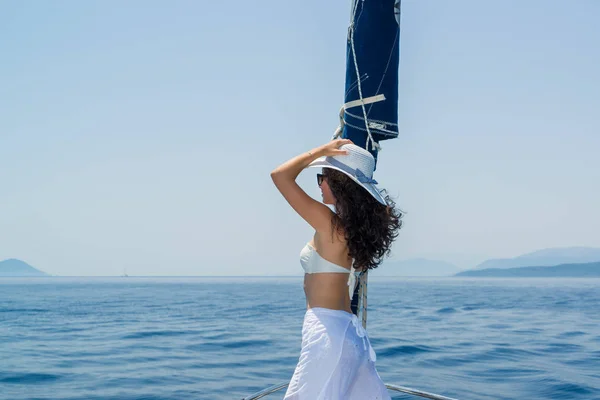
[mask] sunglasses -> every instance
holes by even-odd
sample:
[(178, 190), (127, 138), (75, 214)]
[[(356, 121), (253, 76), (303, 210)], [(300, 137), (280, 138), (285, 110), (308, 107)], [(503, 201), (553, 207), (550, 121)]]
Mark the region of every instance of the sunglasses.
[(318, 173), (317, 176), (317, 180), (318, 186), (322, 186), (321, 185), (325, 177), (325, 175)]

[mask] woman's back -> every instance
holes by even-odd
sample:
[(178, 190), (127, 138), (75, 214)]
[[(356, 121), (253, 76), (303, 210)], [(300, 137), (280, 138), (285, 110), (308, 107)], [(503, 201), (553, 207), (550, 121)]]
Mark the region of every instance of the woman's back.
[[(301, 254), (301, 261), (305, 269), (317, 266), (321, 271), (307, 271), (304, 280), (304, 289), (306, 297), (307, 308), (318, 307), (351, 312), (351, 299), (349, 295), (349, 283), (354, 281), (349, 275), (352, 273), (353, 261), (348, 255), (348, 248), (343, 237), (334, 238), (315, 233), (313, 240), (306, 245)], [(304, 263), (310, 264), (307, 267)]]

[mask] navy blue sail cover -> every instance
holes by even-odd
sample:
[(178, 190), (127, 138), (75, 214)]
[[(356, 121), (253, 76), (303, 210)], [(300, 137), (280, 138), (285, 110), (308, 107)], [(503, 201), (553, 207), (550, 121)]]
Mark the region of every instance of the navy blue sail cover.
[[(350, 139), (356, 144), (370, 151), (377, 161), (377, 149), (371, 145), (367, 131), (367, 126), (375, 142), (398, 137), (398, 80), (400, 29), (400, 0), (353, 0), (351, 7), (351, 20), (348, 32), (345, 90), (345, 108), (343, 116), (343, 123), (342, 137)], [(362, 105), (360, 99), (369, 104)]]

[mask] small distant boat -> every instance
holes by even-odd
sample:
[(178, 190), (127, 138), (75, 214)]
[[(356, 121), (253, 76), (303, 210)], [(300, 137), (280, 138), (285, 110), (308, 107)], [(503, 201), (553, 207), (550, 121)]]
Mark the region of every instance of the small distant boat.
[(129, 277), (129, 276), (126, 272), (125, 268), (124, 271), (122, 275), (120, 276), (123, 277)]

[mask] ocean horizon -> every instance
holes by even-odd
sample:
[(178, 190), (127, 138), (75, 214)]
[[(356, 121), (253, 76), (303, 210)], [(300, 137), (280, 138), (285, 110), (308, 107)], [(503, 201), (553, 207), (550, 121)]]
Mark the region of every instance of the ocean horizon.
[[(301, 276), (185, 277), (54, 277), (0, 278), (0, 398), (13, 400), (138, 399), (240, 399), (271, 385), (289, 380), (299, 356), (302, 320), (305, 308)], [(377, 369), (385, 382), (466, 400), (485, 399), (543, 399), (600, 400), (600, 279), (411, 277), (370, 277), (368, 332), (377, 355)], [(282, 391), (265, 399), (283, 398)], [(393, 399), (408, 399), (397, 394)]]

